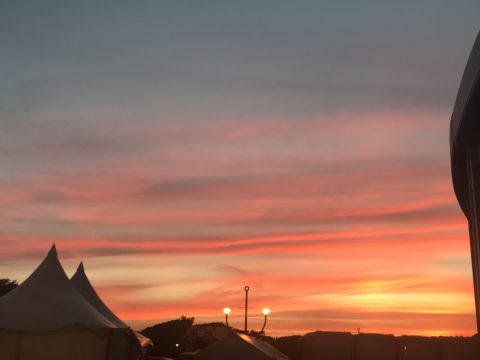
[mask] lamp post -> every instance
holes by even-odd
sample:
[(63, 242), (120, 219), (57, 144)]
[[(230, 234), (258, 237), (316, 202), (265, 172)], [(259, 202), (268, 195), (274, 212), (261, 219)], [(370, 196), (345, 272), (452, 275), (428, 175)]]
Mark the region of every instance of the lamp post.
[[(246, 334), (248, 331), (248, 293), (250, 289), (249, 285), (244, 287), (245, 295), (245, 306), (244, 311), (245, 309), (244, 330)], [(270, 308), (263, 308), (262, 312), (264, 316), (264, 321), (262, 329), (261, 328), (260, 333), (263, 333), (267, 323), (267, 319), (270, 312)], [(225, 315), (225, 320), (227, 328), (229, 328), (228, 316), (231, 312), (231, 308), (227, 307), (226, 306), (223, 310), (223, 311)]]
[(229, 327), (228, 318), (229, 313), (230, 315), (231, 309), (227, 307), (226, 306), (223, 310), (223, 311), (225, 315), (225, 319), (227, 328)]
[(267, 323), (267, 318), (270, 312), (270, 309), (268, 308), (264, 308), (262, 311), (262, 312), (264, 315), (264, 323), (262, 328), (260, 332), (263, 333)]
[(245, 294), (245, 314), (244, 331), (247, 332), (248, 330), (248, 296), (249, 286), (245, 286), (244, 288)]

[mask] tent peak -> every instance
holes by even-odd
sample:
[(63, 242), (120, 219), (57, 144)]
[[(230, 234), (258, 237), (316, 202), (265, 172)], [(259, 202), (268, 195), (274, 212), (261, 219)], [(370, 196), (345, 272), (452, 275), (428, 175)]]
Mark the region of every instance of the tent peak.
[(77, 272), (85, 272), (84, 268), (83, 261), (81, 261), (77, 268)]
[[(0, 329), (39, 332), (59, 331), (64, 328), (76, 326), (86, 328), (118, 328), (97, 310), (83, 297), (69, 280), (58, 258), (55, 245), (53, 245), (48, 254), (31, 275), (14, 290), (0, 298)], [(4, 358), (2, 350), (0, 352), (0, 358)]]
[(55, 243), (54, 242), (48, 253), (48, 255), (58, 256), (57, 255), (57, 251)]

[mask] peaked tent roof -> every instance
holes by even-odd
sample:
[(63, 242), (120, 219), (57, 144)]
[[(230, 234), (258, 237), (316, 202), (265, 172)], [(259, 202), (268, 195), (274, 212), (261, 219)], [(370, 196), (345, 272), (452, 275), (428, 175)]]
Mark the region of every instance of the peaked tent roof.
[(99, 312), (78, 292), (65, 273), (58, 259), (55, 245), (53, 245), (46, 257), (33, 273), (19, 286), (4, 296), (0, 298), (0, 329), (27, 331), (53, 331), (71, 327), (102, 328), (116, 328), (117, 326), (106, 318)]
[(288, 360), (289, 358), (269, 344), (248, 335), (236, 333), (232, 331), (232, 333), (226, 337), (216, 342), (198, 353), (197, 358), (201, 360), (221, 360), (225, 359), (234, 360), (241, 360), (245, 359), (254, 360)]
[(77, 270), (70, 280), (81, 295), (98, 311), (111, 322), (115, 324), (118, 328), (128, 328), (128, 326), (113, 313), (105, 304), (98, 295), (94, 289), (85, 273), (83, 262), (81, 262), (78, 267)]
[[(70, 280), (81, 295), (100, 313), (111, 322), (120, 328), (128, 328), (128, 325), (126, 324), (115, 315), (101, 299), (91, 284), (85, 272), (83, 261), (78, 266), (77, 270)], [(146, 346), (154, 343), (150, 339), (135, 331), (135, 335), (141, 346)]]

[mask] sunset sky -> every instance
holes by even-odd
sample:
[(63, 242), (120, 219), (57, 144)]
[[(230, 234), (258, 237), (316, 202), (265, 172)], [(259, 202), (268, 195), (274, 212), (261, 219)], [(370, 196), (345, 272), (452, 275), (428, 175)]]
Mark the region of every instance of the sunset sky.
[(301, 334), (316, 330), (438, 335), (472, 335), (475, 331), (474, 305), (467, 225), (454, 196), (451, 182), (448, 135), (450, 117), (465, 63), (479, 29), (480, 1), (196, 1), (66, 1), (2, 2), (0, 7), (0, 276), (22, 281), (34, 270), (55, 241), (63, 266), (70, 277), (83, 259), (87, 274), (108, 306), (135, 328), (183, 316), (196, 316), (197, 322), (223, 321), (222, 307), (232, 307), (231, 324), (242, 327), (243, 285), (251, 286), (251, 328), (260, 328), (262, 320), (261, 309), (267, 305), (272, 311), (267, 330), (268, 335)]

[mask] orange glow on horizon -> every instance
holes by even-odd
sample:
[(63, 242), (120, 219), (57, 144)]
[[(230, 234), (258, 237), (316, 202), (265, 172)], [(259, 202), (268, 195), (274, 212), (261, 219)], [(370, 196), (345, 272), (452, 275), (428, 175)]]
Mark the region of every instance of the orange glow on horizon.
[[(287, 120), (266, 120), (260, 128), (232, 129), (232, 133), (221, 133), (234, 125), (228, 122), (211, 129), (218, 142), (207, 143), (193, 131), (184, 134), (178, 129), (167, 129), (203, 148), (198, 154), (184, 151), (162, 134), (142, 134), (149, 139), (164, 138), (165, 156), (170, 158), (168, 171), (150, 166), (152, 153), (124, 164), (126, 171), (100, 172), (83, 177), (67, 173), (60, 177), (37, 177), (23, 185), (25, 192), (12, 184), (0, 197), (7, 215), (2, 219), (4, 234), (0, 268), (5, 276), (22, 281), (33, 269), (54, 240), (57, 244), (61, 260), (67, 271), (71, 273), (81, 259), (86, 265), (88, 274), (100, 295), (120, 317), (132, 323), (136, 328), (183, 315), (196, 317), (197, 321), (222, 321), (219, 311), (226, 303), (233, 308), (242, 306), (242, 285), (247, 283), (252, 285), (251, 302), (258, 309), (267, 304), (276, 311), (269, 315), (268, 334), (282, 335), (319, 330), (382, 332), (400, 334), (472, 334), (474, 330), (474, 310), (467, 227), (451, 188), (447, 150), (442, 143), (442, 160), (416, 164), (403, 163), (402, 157), (410, 135), (431, 125), (436, 113), (407, 118), (382, 112), (358, 114), (353, 117), (369, 130), (344, 153), (340, 151), (337, 162), (329, 161), (323, 146), (312, 154), (312, 144), (317, 144), (320, 130), (350, 136), (357, 126), (349, 114), (337, 114), (331, 123), (314, 119), (299, 125)], [(297, 153), (276, 155), (286, 137), (294, 132)], [(376, 131), (382, 140), (374, 146), (367, 132)], [(250, 320), (261, 327), (263, 316), (259, 310)], [(231, 312), (231, 323), (241, 322), (242, 313)], [(383, 158), (392, 147), (398, 151)]]

